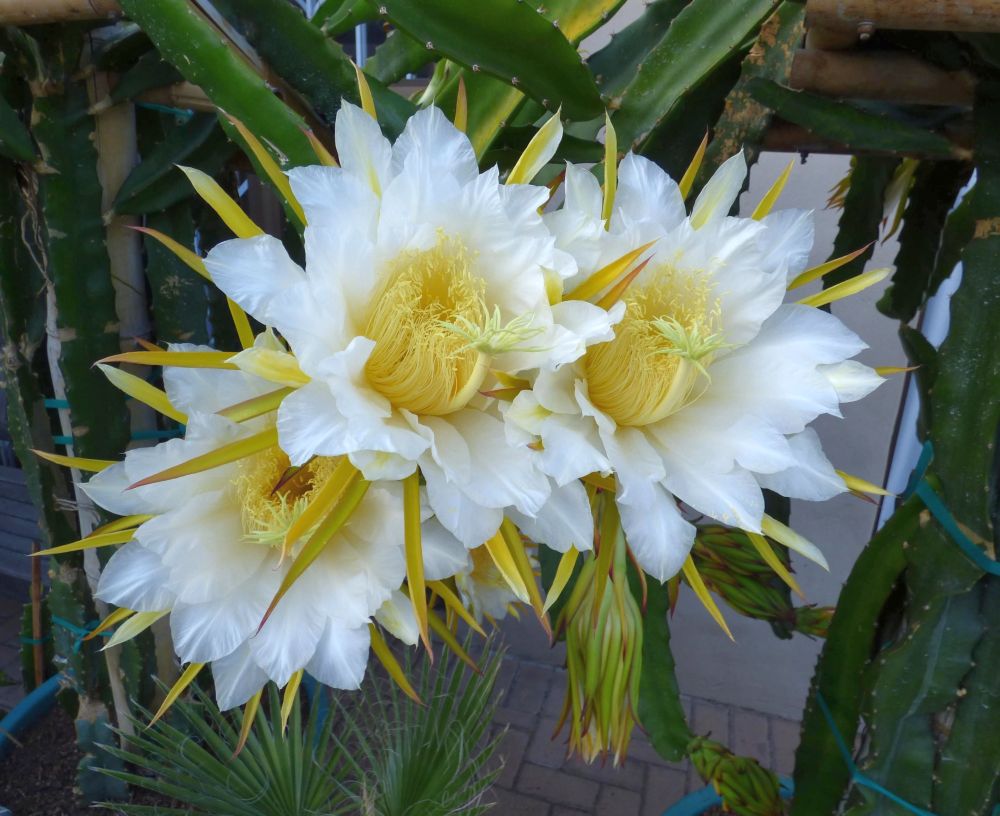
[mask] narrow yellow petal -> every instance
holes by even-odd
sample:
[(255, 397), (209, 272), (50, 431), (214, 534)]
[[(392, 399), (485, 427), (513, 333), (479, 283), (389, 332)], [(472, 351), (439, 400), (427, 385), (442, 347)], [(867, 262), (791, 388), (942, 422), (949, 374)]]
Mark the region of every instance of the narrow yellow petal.
[(692, 558), (688, 556), (682, 568), (685, 576), (698, 599), (705, 607), (711, 616), (731, 640), (735, 640), (722, 614), (699, 574)]
[(771, 187), (758, 204), (751, 216), (752, 220), (761, 220), (770, 213), (785, 187), (795, 163), (795, 159), (792, 159), (785, 168)]
[(453, 122), (456, 129), (464, 133), (467, 131), (468, 115), (468, 103), (466, 87), (464, 81), (464, 77), (460, 74), (458, 78), (458, 84), (456, 102), (456, 107)]
[(437, 595), (440, 596), (448, 609), (462, 619), (472, 630), (485, 637), (486, 633), (450, 587), (444, 581), (435, 581), (427, 583)]
[(364, 73), (357, 65), (352, 63), (355, 70), (362, 109), (373, 118), (377, 120), (377, 114), (370, 88)]
[(620, 300), (623, 296), (628, 287), (648, 264), (650, 260), (648, 257), (634, 268), (620, 280), (603, 296), (595, 304), (603, 309), (608, 310)]
[(293, 562), (270, 603), (259, 626), (258, 631), (264, 626), (276, 606), (298, 579), (319, 556), (334, 536), (349, 519), (358, 506), (367, 491), (370, 483), (355, 472), (344, 492), (335, 506), (319, 524)]
[(178, 165), (179, 169), (183, 171), (200, 197), (212, 208), (235, 235), (240, 238), (250, 238), (263, 234), (262, 230), (249, 218), (239, 206), (222, 188), (212, 177), (197, 169)]
[(134, 483), (127, 489), (131, 489), (209, 470), (238, 460), (262, 451), (277, 444), (277, 428), (270, 428), (260, 432), (228, 444), (144, 478)]
[(801, 299), (797, 302), (803, 305), (818, 307), (832, 303), (860, 292), (884, 280), (892, 270), (888, 268), (882, 268), (860, 274), (813, 295)]
[(94, 529), (90, 535), (94, 535), (115, 532), (127, 529), (135, 529), (142, 524), (155, 517), (152, 515), (129, 515), (120, 518)]
[(428, 632), (428, 613), (423, 563), (420, 510), (419, 471), (415, 471), (403, 480), (404, 535), (407, 584), (409, 595), (420, 631), (420, 635), (428, 654), (433, 658)]
[(151, 407), (159, 413), (182, 424), (187, 424), (187, 415), (175, 408), (170, 402), (165, 392), (149, 383), (143, 379), (121, 369), (99, 362), (97, 366), (114, 386), (127, 395)]
[(867, 251), (871, 246), (874, 241), (846, 255), (828, 261), (804, 271), (791, 281), (787, 287), (789, 291), (800, 287), (822, 277), (831, 272), (849, 263)]
[(682, 177), (678, 185), (681, 194), (683, 199), (687, 199), (703, 160), (708, 144), (708, 133), (706, 132), (689, 165)]
[(371, 622), (369, 626), (372, 651), (394, 681), (405, 694), (416, 703), (423, 705), (422, 700), (408, 680), (405, 673), (386, 643), (381, 631)]
[(553, 581), (549, 589), (543, 609), (546, 613), (558, 599), (568, 583), (579, 556), (579, 551), (571, 547), (562, 555)]
[(889, 491), (873, 483), (853, 475), (840, 470), (836, 470), (837, 475), (841, 477), (844, 481), (849, 490), (858, 492), (884, 496), (891, 496), (896, 495)]
[(63, 455), (36, 449), (32, 449), (32, 453), (40, 458), (55, 464), (76, 469), (87, 472), (99, 472), (119, 462), (113, 460), (108, 460), (84, 458)]
[(227, 361), (233, 356), (235, 352), (223, 351), (204, 351), (196, 352), (174, 351), (133, 351), (109, 356), (98, 361), (104, 363), (131, 363), (140, 365), (206, 368), (213, 368), (231, 370), (237, 370), (237, 366)]
[(604, 476), (595, 472), (582, 477), (582, 481), (586, 484), (592, 485), (608, 492), (616, 492), (616, 483), (613, 477)]
[(296, 698), (304, 672), (304, 670), (300, 669), (292, 674), (284, 690), (280, 711), (282, 733), (286, 730), (288, 720)]
[(96, 628), (90, 631), (90, 633), (83, 638), (84, 642), (96, 637), (130, 616), (134, 614), (133, 610), (123, 607), (115, 610), (105, 617)]
[(554, 154), (562, 138), (561, 108), (549, 118), (545, 123), (533, 136), (507, 177), (506, 184), (528, 184), (549, 161)]
[(323, 515), (331, 511), (348, 483), (358, 472), (346, 456), (341, 458), (330, 477), (319, 489), (300, 515), (290, 526), (285, 535), (284, 548), (289, 549), (302, 537), (318, 524)]
[(302, 371), (295, 356), (289, 352), (265, 348), (248, 348), (229, 359), (243, 371), (277, 384), (293, 387), (299, 387), (310, 382), (311, 378)]
[(237, 303), (227, 296), (227, 305), (234, 323), (238, 338), (242, 347), (247, 350), (252, 347), (254, 342), (254, 334), (247, 315)]
[(119, 531), (88, 536), (76, 541), (31, 553), (30, 557), (58, 555), (106, 546), (124, 544), (131, 540), (135, 531), (133, 528)]
[(589, 299), (611, 284), (617, 279), (647, 250), (656, 242), (651, 241), (629, 252), (595, 272), (570, 292), (564, 296), (564, 300), (576, 299), (581, 300)]
[(804, 593), (789, 571), (776, 555), (768, 542), (762, 535), (749, 531), (744, 531), (754, 547), (768, 566), (785, 582), (787, 586), (801, 598), (805, 598)]
[(917, 370), (920, 366), (882, 366), (880, 367), (875, 367), (874, 370), (879, 376), (886, 377), (898, 374), (905, 373)]
[(611, 219), (617, 188), (618, 157), (617, 136), (609, 114), (606, 110), (605, 122), (604, 169), (603, 202), (602, 213), (605, 229), (609, 231), (611, 224)]
[(263, 689), (260, 689), (248, 700), (244, 707), (241, 729), (236, 747), (233, 754), (233, 759), (242, 751), (248, 738), (259, 707)]
[(248, 145), (270, 181), (285, 199), (303, 225), (307, 224), (303, 209), (295, 197), (287, 177), (263, 145), (240, 120), (227, 115), (227, 119), (237, 130)]
[(784, 524), (765, 514), (761, 525), (763, 533), (781, 544), (797, 552), (828, 570), (829, 566), (825, 558), (819, 548), (807, 539)]
[(201, 276), (210, 281), (210, 276), (202, 258), (194, 252), (160, 231), (146, 227), (134, 226), (133, 229), (153, 238), (163, 245), (172, 252), (184, 263)]
[(544, 630), (551, 637), (551, 627), (544, 611), (544, 603), (521, 535), (515, 524), (505, 517), (501, 525), (501, 533), (528, 594), (529, 602), (536, 614)]
[(178, 679), (170, 689), (161, 705), (147, 727), (152, 727), (169, 709), (181, 694), (193, 681), (197, 675), (205, 665), (205, 663), (191, 663), (184, 670)]
[(524, 603), (529, 603), (528, 591), (520, 575), (513, 557), (509, 551), (502, 535), (498, 532), (485, 542), (487, 550), (502, 576), (516, 597)]
[(306, 129), (304, 133), (317, 157), (321, 165), (331, 167), (339, 167), (339, 163), (311, 129)]
[(476, 673), (481, 675), (481, 670), (474, 660), (471, 658), (458, 641), (453, 633), (437, 615), (433, 613), (429, 613), (429, 625), (445, 644), (453, 653)]
[(294, 388), (286, 387), (244, 401), (227, 407), (216, 413), (235, 422), (242, 422), (262, 415), (277, 409), (285, 397), (294, 391)]
[(147, 629), (159, 619), (168, 614), (169, 610), (148, 612), (137, 612), (122, 623), (114, 633), (102, 650), (107, 650), (131, 639)]

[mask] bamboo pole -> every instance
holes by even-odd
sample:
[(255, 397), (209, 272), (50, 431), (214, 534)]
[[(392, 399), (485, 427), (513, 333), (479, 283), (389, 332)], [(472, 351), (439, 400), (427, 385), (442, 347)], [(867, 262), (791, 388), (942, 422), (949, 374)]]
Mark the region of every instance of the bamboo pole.
[(1000, 32), (1000, 4), (992, 0), (807, 0), (807, 25), (828, 29), (855, 29), (869, 27), (869, 31), (880, 28), (889, 29), (948, 31)]
[(794, 53), (790, 77), (791, 87), (836, 97), (892, 101), (902, 103), (970, 107), (974, 101), (975, 77), (968, 71), (946, 71), (920, 59), (901, 52), (834, 52), (804, 49)]
[(105, 19), (113, 19), (121, 16), (121, 10), (117, 0), (0, 0), (0, 24), (23, 26), (47, 23), (62, 23), (86, 20)]
[[(767, 151), (806, 154), (858, 155), (900, 155), (895, 152), (886, 152), (853, 148), (817, 135), (802, 127), (775, 117), (762, 139), (762, 150)], [(956, 124), (945, 128), (945, 135), (960, 149), (971, 156), (972, 130), (971, 119), (961, 119)], [(919, 153), (909, 153), (905, 155), (915, 158), (930, 158)]]

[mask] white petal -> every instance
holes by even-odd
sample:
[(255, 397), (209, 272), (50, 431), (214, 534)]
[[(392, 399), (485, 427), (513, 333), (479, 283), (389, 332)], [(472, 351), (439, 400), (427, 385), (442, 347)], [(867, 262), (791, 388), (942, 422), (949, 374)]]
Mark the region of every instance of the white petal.
[(570, 547), (583, 552), (592, 549), (594, 536), (593, 519), (585, 488), (578, 480), (562, 486), (554, 485), (544, 506), (534, 518), (510, 509), (508, 514), (522, 532), (535, 542), (545, 545), (559, 552), (566, 552)]
[(449, 482), (444, 472), (426, 455), (421, 462), (421, 471), (425, 479), (428, 500), (441, 524), (469, 549), (479, 546), (496, 533), (503, 519), (503, 510), (499, 508), (484, 508), (468, 498), (458, 486)]
[(768, 229), (760, 237), (760, 244), (764, 254), (761, 264), (765, 270), (783, 273), (787, 282), (802, 272), (806, 267), (813, 244), (815, 231), (813, 211), (788, 209), (777, 211), (766, 216), (761, 222)]
[(279, 406), (277, 424), (280, 446), (288, 455), (293, 465), (301, 465), (315, 455), (335, 456), (344, 453), (343, 437), (346, 420), (340, 414), (337, 404), (326, 382), (314, 380), (286, 397)]
[(75, 485), (84, 492), (96, 505), (120, 516), (151, 513), (157, 506), (148, 502), (148, 492), (141, 489), (128, 491), (127, 487), (135, 481), (129, 477), (124, 462), (120, 462), (94, 474), (85, 482), (79, 482)]
[(390, 178), (391, 146), (382, 134), (377, 122), (360, 108), (345, 101), (341, 106), (336, 117), (335, 128), (335, 144), (342, 168), (370, 187), (379, 196)]
[(215, 689), (216, 701), (220, 709), (224, 711), (244, 704), (265, 685), (268, 679), (266, 674), (254, 663), (249, 648), (244, 644), (232, 653), (212, 663), (212, 671)]
[(246, 311), (264, 323), (270, 323), (268, 308), (271, 301), (279, 292), (304, 280), (306, 275), (289, 257), (280, 241), (269, 235), (262, 235), (253, 238), (229, 240), (216, 245), (204, 260), (214, 283)]
[(686, 210), (678, 186), (665, 171), (649, 160), (630, 152), (618, 165), (618, 186), (615, 198), (615, 210), (629, 220), (654, 222), (660, 229), (670, 230), (686, 217)]
[(254, 634), (270, 601), (279, 586), (279, 575), (267, 564), (254, 576), (226, 597), (204, 603), (190, 604), (178, 601), (171, 612), (170, 621), (171, 635), (175, 650), (184, 662), (206, 662), (219, 659), (230, 653)]
[(316, 646), (316, 651), (306, 668), (309, 673), (324, 685), (337, 689), (354, 690), (359, 688), (364, 677), (367, 664), (370, 642), (369, 628), (365, 625), (352, 629), (343, 628), (330, 620)]
[(728, 472), (714, 472), (706, 469), (699, 463), (692, 463), (661, 450), (666, 468), (666, 475), (663, 482), (667, 489), (695, 510), (721, 522), (755, 532), (759, 532), (764, 509), (763, 495), (757, 482), (748, 470), (737, 467)]
[(95, 596), (105, 602), (140, 612), (151, 612), (172, 608), (175, 598), (165, 583), (169, 572), (156, 554), (134, 541), (126, 544), (114, 553), (102, 570)]
[(359, 469), (366, 480), (371, 481), (387, 480), (392, 481), (401, 480), (412, 474), (416, 468), (416, 462), (394, 453), (382, 451), (358, 451), (349, 453), (348, 458), (354, 466)]
[(590, 170), (584, 167), (567, 162), (564, 189), (565, 196), (564, 207), (570, 210), (577, 210), (591, 218), (599, 220), (601, 216), (603, 204), (603, 197), (598, 180)]
[(612, 468), (594, 423), (586, 418), (554, 414), (543, 422), (541, 432), (543, 447), (540, 456), (543, 471), (554, 479), (557, 484), (565, 485), (592, 472), (609, 473)]
[(819, 370), (835, 388), (838, 398), (841, 403), (851, 402), (859, 400), (871, 393), (886, 380), (874, 371), (875, 370), (859, 362), (851, 360), (847, 360), (841, 363), (820, 366)]
[(310, 227), (338, 230), (366, 240), (373, 239), (378, 219), (379, 199), (366, 181), (341, 168), (326, 167), (317, 165), (290, 169), (287, 173), (293, 193), (303, 208)]
[(375, 617), (379, 624), (395, 637), (404, 643), (411, 646), (416, 645), (420, 636), (420, 631), (411, 600), (398, 589), (393, 591), (392, 597), (383, 604), (376, 613)]
[(807, 428), (804, 432), (788, 437), (788, 442), (796, 461), (791, 467), (773, 474), (758, 475), (757, 480), (762, 487), (792, 498), (819, 501), (826, 500), (845, 491), (846, 487), (842, 478), (837, 475), (833, 467), (823, 452), (819, 438), (813, 429)]
[(652, 498), (651, 492), (655, 484), (663, 480), (665, 475), (664, 466), (660, 455), (640, 429), (620, 427), (613, 434), (605, 433), (601, 434), (608, 457), (621, 485), (618, 495), (619, 501), (629, 504), (640, 505)]
[(728, 215), (741, 190), (747, 174), (747, 166), (742, 149), (721, 165), (704, 187), (695, 201), (690, 218), (693, 227), (698, 230), (714, 220), (720, 219)]
[(437, 518), (431, 517), (421, 524), (421, 541), (425, 579), (430, 581), (443, 580), (469, 568), (469, 556), (465, 545), (443, 527)]
[(588, 302), (579, 300), (561, 301), (552, 307), (553, 327), (553, 334), (546, 342), (550, 365), (559, 366), (577, 359), (583, 355), (587, 347), (596, 343), (610, 341), (614, 336), (613, 325), (619, 321), (624, 314), (624, 303), (615, 304), (610, 312)]
[(293, 673), (305, 667), (312, 658), (326, 626), (327, 618), (314, 612), (310, 595), (329, 591), (329, 587), (322, 587), (314, 578), (315, 571), (311, 567), (298, 580), (289, 592), (283, 597), (259, 632), (248, 640), (254, 661), (267, 673), (269, 678), (280, 686), (286, 684)]
[(288, 288), (274, 297), (269, 306), (269, 321), (283, 336), (296, 356), (302, 370), (310, 376), (315, 377), (319, 375), (321, 364), (331, 355), (343, 350), (354, 333), (347, 316), (345, 297), (327, 281), (311, 275), (309, 280)]
[[(193, 412), (214, 413), (224, 408), (274, 390), (275, 386), (271, 383), (241, 371), (165, 366), (163, 370), (163, 379), (166, 393), (172, 405), (188, 415)], [(215, 351), (211, 347), (188, 344), (170, 344), (171, 351)], [(263, 334), (257, 337), (267, 337)]]
[(506, 408), (501, 408), (508, 430), (513, 427), (528, 434), (526, 439), (522, 434), (516, 434), (513, 438), (508, 431), (508, 438), (512, 443), (516, 440), (529, 442), (533, 441), (532, 437), (540, 435), (544, 421), (552, 415), (550, 411), (542, 406), (533, 390), (526, 390), (519, 393)]
[(424, 165), (431, 173), (453, 175), (461, 183), (469, 183), (477, 177), (479, 172), (474, 150), (467, 136), (455, 128), (438, 108), (431, 106), (411, 116), (395, 144), (392, 153), (392, 166), (394, 174), (399, 174), (407, 164), (416, 163)]
[(659, 485), (653, 483), (651, 501), (635, 504), (623, 501), (621, 496), (617, 501), (627, 542), (642, 569), (658, 581), (663, 582), (678, 573), (687, 557), (694, 540), (695, 528), (682, 517), (672, 496)]

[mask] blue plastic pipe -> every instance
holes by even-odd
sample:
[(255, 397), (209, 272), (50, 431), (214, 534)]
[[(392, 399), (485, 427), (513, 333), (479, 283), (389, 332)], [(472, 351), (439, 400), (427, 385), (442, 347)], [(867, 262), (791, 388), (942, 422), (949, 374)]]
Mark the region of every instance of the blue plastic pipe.
[(51, 709), (64, 679), (62, 674), (56, 674), (45, 681), (22, 699), (0, 722), (0, 757), (4, 756), (11, 746), (12, 739), (32, 726)]

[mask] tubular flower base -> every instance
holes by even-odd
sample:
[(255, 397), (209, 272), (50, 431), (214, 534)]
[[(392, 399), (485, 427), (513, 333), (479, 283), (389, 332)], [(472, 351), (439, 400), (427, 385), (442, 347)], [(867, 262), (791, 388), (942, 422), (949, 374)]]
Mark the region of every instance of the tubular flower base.
[[(183, 438), (128, 452), (120, 463), (57, 460), (94, 473), (82, 487), (97, 505), (124, 518), (67, 547), (119, 546), (101, 574), (98, 597), (119, 607), (104, 624), (122, 641), (166, 615), (185, 670), (160, 713), (209, 665), (221, 709), (246, 703), (251, 714), (268, 679), (284, 687), (289, 705), (305, 670), (331, 687), (357, 688), (372, 651), (408, 696), (417, 697), (382, 632), (432, 652), (435, 639), (476, 667), (454, 634), (460, 620), (475, 631), (524, 605), (549, 629), (547, 609), (562, 603), (555, 631), (567, 635), (569, 683), (563, 714), (571, 752), (623, 762), (638, 710), (644, 620), (627, 578), (633, 564), (645, 600), (647, 578), (662, 582), (680, 573), (721, 626), (726, 623), (709, 590), (714, 589), (740, 612), (774, 620), (791, 611), (782, 582), (798, 591), (784, 556), (771, 541), (825, 563), (815, 546), (764, 513), (762, 488), (813, 501), (874, 486), (833, 469), (807, 423), (876, 388), (882, 377), (850, 359), (864, 344), (814, 301), (782, 304), (787, 285), (815, 273), (804, 269), (813, 234), (809, 212), (769, 212), (782, 187), (780, 181), (748, 220), (727, 216), (747, 174), (742, 155), (725, 162), (687, 213), (679, 186), (651, 163), (629, 153), (618, 165), (609, 122), (603, 190), (589, 170), (567, 165), (562, 206), (543, 215), (550, 191), (530, 182), (552, 158), (563, 132), (557, 116), (544, 123), (504, 184), (496, 168), (480, 172), (470, 140), (433, 107), (415, 113), (394, 145), (383, 137), (360, 71), (362, 109), (344, 102), (336, 118), (336, 155), (281, 175), (273, 161), (263, 166), (304, 225), (305, 266), (294, 263), (278, 240), (263, 233), (209, 176), (188, 169), (194, 188), (237, 235), (201, 257), (161, 235), (161, 241), (225, 292), (244, 348), (229, 352), (187, 345), (115, 355), (100, 368), (117, 387), (185, 427)], [(541, 597), (535, 572), (543, 546), (562, 554), (548, 599)], [(113, 362), (163, 366), (163, 390), (106, 364)], [(801, 607), (786, 627), (818, 633), (827, 612)], [(718, 523), (691, 554), (696, 531), (679, 502)], [(877, 276), (870, 272), (825, 299), (857, 292)], [(268, 153), (248, 129), (238, 126), (258, 160)], [(254, 338), (247, 314), (268, 328)]]

